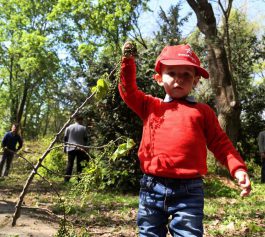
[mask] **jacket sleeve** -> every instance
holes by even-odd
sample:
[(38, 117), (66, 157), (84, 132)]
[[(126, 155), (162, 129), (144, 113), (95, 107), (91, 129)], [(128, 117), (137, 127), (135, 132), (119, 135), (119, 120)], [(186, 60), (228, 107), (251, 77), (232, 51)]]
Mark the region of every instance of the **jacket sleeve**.
[(1, 144), (1, 145), (3, 148), (6, 147), (7, 143), (6, 145), (7, 139), (7, 133), (6, 133), (3, 138)]
[(143, 120), (145, 116), (145, 107), (148, 102), (149, 98), (149, 96), (145, 95), (145, 93), (141, 91), (137, 88), (136, 79), (136, 67), (135, 62), (133, 58), (123, 58), (122, 61), (121, 65), (120, 80), (118, 87), (119, 91), (121, 97), (127, 105), (130, 108)]
[(86, 127), (84, 127), (84, 138), (83, 138), (86, 146), (87, 144), (88, 146), (88, 132)]
[(206, 120), (207, 125), (206, 128), (207, 147), (214, 155), (217, 160), (228, 169), (232, 177), (234, 177), (236, 171), (240, 169), (246, 171), (247, 171), (247, 168), (245, 164), (238, 151), (236, 150), (231, 141), (227, 135), (223, 130), (220, 125), (218, 120), (213, 110), (209, 107), (208, 106), (208, 110)]
[(68, 142), (69, 136), (69, 130), (67, 127), (64, 134), (64, 142)]
[(23, 145), (23, 140), (19, 135), (18, 139), (19, 147), (18, 145), (17, 151), (21, 149)]

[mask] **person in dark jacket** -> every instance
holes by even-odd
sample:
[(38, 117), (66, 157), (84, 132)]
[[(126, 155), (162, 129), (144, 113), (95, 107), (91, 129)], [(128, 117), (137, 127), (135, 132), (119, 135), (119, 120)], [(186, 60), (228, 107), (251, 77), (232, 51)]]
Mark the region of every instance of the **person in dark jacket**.
[(262, 167), (261, 168), (261, 183), (265, 183), (265, 130), (259, 133), (258, 139), (258, 143), (259, 149), (261, 160)]
[[(71, 177), (75, 159), (76, 157), (76, 164), (77, 174), (80, 174), (82, 171), (82, 166), (81, 162), (87, 160), (88, 160), (88, 158), (85, 152), (74, 145), (74, 144), (83, 146), (87, 145), (88, 138), (87, 131), (86, 127), (82, 125), (83, 119), (79, 114), (75, 118), (75, 123), (66, 128), (64, 138), (64, 142), (66, 143), (73, 144), (72, 146), (66, 145), (65, 148), (65, 152), (67, 152), (68, 156), (68, 162), (66, 170), (65, 177), (64, 181), (67, 182), (69, 181)], [(79, 177), (78, 180), (80, 179)]]
[[(13, 125), (12, 123), (11, 131), (7, 132), (4, 136), (1, 145), (3, 149), (3, 153), (2, 158), (0, 162), (0, 175), (1, 177), (6, 176), (8, 176), (9, 172), (13, 159), (15, 153), (21, 149), (23, 145), (23, 141), (21, 137), (18, 133), (19, 127), (19, 125), (14, 123)], [(18, 144), (18, 148), (17, 146)]]

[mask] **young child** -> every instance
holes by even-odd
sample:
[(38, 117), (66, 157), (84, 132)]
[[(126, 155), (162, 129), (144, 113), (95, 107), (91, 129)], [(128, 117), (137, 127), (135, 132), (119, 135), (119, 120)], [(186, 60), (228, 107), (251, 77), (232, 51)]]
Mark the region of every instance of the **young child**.
[(136, 83), (136, 68), (134, 58), (134, 45), (128, 41), (123, 47), (123, 54), (119, 87), (120, 95), (127, 105), (139, 116), (143, 123), (143, 129), (142, 138), (138, 153), (141, 169), (144, 174), (140, 182), (141, 186), (139, 198), (139, 207), (137, 221), (140, 237), (166, 237), (168, 228), (172, 236), (181, 236), (198, 237), (203, 236), (203, 216), (204, 198), (202, 177), (207, 173), (206, 159), (207, 155), (207, 148), (215, 154), (216, 159), (228, 169), (233, 177), (237, 179), (242, 191), (240, 196), (247, 196), (250, 192), (251, 186), (246, 166), (238, 153), (225, 133), (221, 128), (214, 112), (208, 105), (196, 102), (189, 94), (194, 86), (198, 83), (201, 76), (207, 79), (209, 75), (207, 71), (200, 66), (200, 61), (189, 45), (166, 46), (156, 60), (155, 67), (156, 72), (155, 79), (165, 89), (166, 95), (164, 100), (146, 94), (138, 89)]

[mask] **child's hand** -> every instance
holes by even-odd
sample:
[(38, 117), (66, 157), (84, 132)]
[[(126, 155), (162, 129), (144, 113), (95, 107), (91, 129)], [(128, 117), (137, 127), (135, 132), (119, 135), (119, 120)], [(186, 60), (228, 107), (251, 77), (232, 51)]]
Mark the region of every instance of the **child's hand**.
[(244, 197), (249, 195), (251, 191), (251, 183), (248, 175), (245, 171), (241, 170), (239, 170), (235, 172), (235, 178), (237, 179), (238, 183), (238, 184), (242, 190), (241, 194), (239, 195), (243, 197)]
[(122, 56), (128, 58), (137, 56), (137, 51), (136, 44), (131, 41), (127, 41), (127, 43), (126, 41), (122, 48)]

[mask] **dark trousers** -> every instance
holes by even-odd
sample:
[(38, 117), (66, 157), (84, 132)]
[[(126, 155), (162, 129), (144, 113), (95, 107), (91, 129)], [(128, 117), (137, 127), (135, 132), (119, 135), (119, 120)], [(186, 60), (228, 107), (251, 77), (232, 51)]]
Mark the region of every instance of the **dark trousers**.
[(0, 162), (0, 177), (7, 176), (8, 176), (9, 171), (13, 160), (14, 155), (15, 154), (9, 151), (5, 150), (4, 150), (1, 161)]
[(262, 161), (261, 172), (261, 183), (265, 183), (265, 160), (263, 157)]
[(74, 164), (75, 159), (76, 157), (76, 166), (77, 174), (80, 174), (82, 171), (83, 166), (82, 168), (81, 162), (86, 160), (87, 161), (88, 161), (88, 157), (87, 157), (86, 153), (80, 150), (73, 150), (68, 152), (68, 162), (65, 175), (65, 181), (67, 182), (69, 181), (71, 177)]

